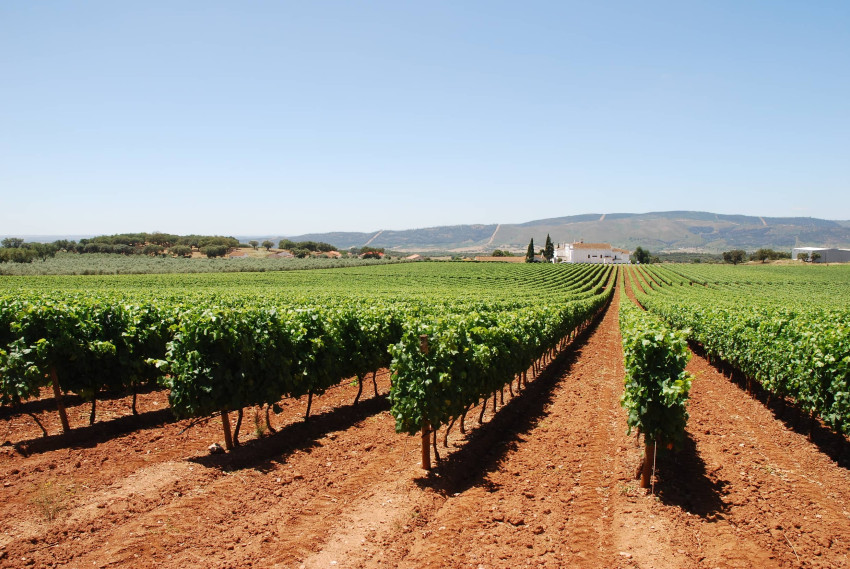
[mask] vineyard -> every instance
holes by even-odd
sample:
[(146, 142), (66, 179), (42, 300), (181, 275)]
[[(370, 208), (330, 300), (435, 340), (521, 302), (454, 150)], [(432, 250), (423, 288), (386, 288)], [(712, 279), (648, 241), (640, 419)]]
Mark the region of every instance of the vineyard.
[[(151, 384), (168, 387), (171, 409), (178, 418), (196, 418), (221, 413), (227, 450), (236, 445), (244, 407), (275, 406), (282, 398), (308, 396), (307, 418), (312, 397), (347, 378), (356, 377), (361, 387), (365, 375), (392, 366), (393, 390), (390, 396), (399, 431), (435, 430), (464, 414), (470, 406), (500, 390), (522, 374), (588, 320), (610, 298), (613, 287), (605, 287), (611, 268), (562, 267), (550, 272), (533, 266), (519, 274), (506, 272), (501, 266), (477, 270), (431, 270), (429, 265), (411, 265), (362, 271), (302, 273), (293, 278), (250, 279), (250, 289), (231, 279), (215, 282), (207, 278), (201, 290), (189, 290), (188, 280), (173, 277), (134, 279), (130, 286), (104, 279), (102, 291), (71, 292), (57, 280), (52, 282), (62, 294), (19, 292), (0, 301), (1, 346), (0, 402), (14, 409), (49, 385), (53, 390), (64, 433), (70, 430), (61, 394), (74, 393), (91, 403), (90, 425), (94, 423), (98, 393), (108, 391), (135, 392)], [(540, 307), (537, 298), (542, 293), (558, 302)], [(238, 412), (235, 432), (231, 432), (229, 411)], [(431, 346), (426, 352), (419, 347), (423, 337)], [(157, 290), (180, 290), (175, 294), (151, 292)]]
[[(843, 267), (653, 265), (634, 267), (529, 264), (417, 263), (267, 273), (4, 277), (0, 284), (0, 474), (4, 479), (0, 550), (0, 566), (284, 567), (477, 566), (745, 567), (842, 567), (850, 553), (850, 492), (846, 435), (850, 430), (850, 331), (847, 326), (850, 271)], [(643, 495), (651, 480), (657, 502)]]
[(667, 321), (675, 328), (690, 331), (690, 335), (710, 356), (742, 374), (751, 392), (753, 382), (780, 400), (789, 397), (813, 418), (818, 417), (835, 430), (850, 435), (850, 300), (850, 274), (845, 267), (833, 267), (817, 272), (790, 268), (737, 271), (728, 268), (696, 269), (685, 265), (674, 268), (640, 267), (643, 291), (637, 294), (638, 302)]

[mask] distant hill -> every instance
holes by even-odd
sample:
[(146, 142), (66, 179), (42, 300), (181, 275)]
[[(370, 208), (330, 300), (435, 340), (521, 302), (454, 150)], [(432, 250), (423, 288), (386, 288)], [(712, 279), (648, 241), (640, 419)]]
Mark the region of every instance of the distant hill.
[(780, 218), (719, 214), (704, 212), (673, 211), (638, 214), (621, 213), (607, 214), (589, 214), (543, 219), (517, 224), (463, 225), (435, 227), (420, 229), (355, 232), (316, 233), (289, 237), (296, 241), (311, 240), (331, 243), (342, 249), (367, 245), (401, 251), (422, 252), (432, 251), (469, 252), (491, 251), (498, 248), (524, 253), (530, 239), (534, 238), (537, 247), (542, 248), (548, 233), (555, 242), (582, 240), (589, 242), (609, 242), (615, 246), (633, 250), (638, 245), (655, 252), (697, 252), (716, 253), (736, 248), (751, 250), (763, 247), (789, 251), (794, 246), (824, 246), (850, 248), (850, 221), (834, 221), (812, 218)]
[[(750, 251), (763, 247), (789, 251), (796, 246), (818, 246), (850, 248), (850, 220), (836, 221), (802, 217), (777, 218), (684, 211), (672, 211), (637, 214), (625, 213), (601, 214), (595, 213), (543, 219), (516, 224), (480, 224), (445, 226), (404, 230), (377, 230), (369, 232), (337, 232), (296, 235), (235, 235), (240, 242), (288, 239), (295, 241), (313, 241), (330, 243), (342, 249), (367, 245), (398, 251), (412, 252), (481, 253), (501, 249), (524, 254), (532, 237), (538, 249), (542, 248), (548, 233), (556, 244), (581, 240), (588, 242), (608, 242), (615, 246), (632, 250), (640, 245), (654, 253), (672, 252), (717, 253), (738, 248)], [(79, 239), (90, 235), (57, 236), (39, 235), (0, 235), (0, 237), (21, 237), (29, 241), (51, 242), (60, 239)]]

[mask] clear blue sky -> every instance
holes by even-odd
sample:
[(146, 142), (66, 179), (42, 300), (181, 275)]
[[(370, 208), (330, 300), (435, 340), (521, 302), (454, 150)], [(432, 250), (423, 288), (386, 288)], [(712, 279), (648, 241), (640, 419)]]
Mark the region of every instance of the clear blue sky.
[(399, 229), (465, 223), (512, 223), (571, 214), (681, 210), (850, 220), (850, 1), (502, 2), (325, 2), (156, 2), (20, 1), (0, 3), (0, 234), (115, 233), (129, 231), (294, 235), (313, 231)]

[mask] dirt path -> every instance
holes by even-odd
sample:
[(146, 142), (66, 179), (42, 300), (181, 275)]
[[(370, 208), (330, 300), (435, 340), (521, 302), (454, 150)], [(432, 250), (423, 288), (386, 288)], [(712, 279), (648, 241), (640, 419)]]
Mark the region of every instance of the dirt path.
[(475, 483), (451, 493), (417, 536), (409, 554), (399, 566), (407, 567), (505, 567), (528, 566), (561, 567), (629, 567), (643, 557), (662, 567), (685, 567), (684, 559), (665, 538), (646, 548), (645, 536), (653, 531), (665, 536), (663, 522), (649, 517), (651, 503), (638, 492), (632, 475), (640, 456), (632, 438), (626, 435), (625, 417), (619, 403), (624, 372), (618, 327), (617, 298), (601, 322), (584, 343), (558, 360), (531, 399), (519, 401), (513, 416), (504, 415), (501, 436), (495, 440), (489, 458), (477, 467)]
[[(225, 456), (208, 455), (206, 446), (222, 437), (218, 419), (184, 430), (188, 422), (169, 419), (164, 392), (149, 393), (140, 398), (141, 417), (127, 419), (128, 400), (117, 399), (99, 404), (100, 423), (69, 442), (57, 437), (42, 443), (36, 425), (26, 416), (0, 417), (0, 439), (26, 445), (0, 447), (0, 567), (160, 567), (166, 569), (268, 567), (288, 568), (409, 567), (612, 567), (617, 568), (850, 567), (850, 476), (814, 443), (789, 428), (698, 356), (689, 365), (694, 375), (687, 446), (679, 455), (659, 458), (655, 497), (643, 495), (633, 477), (641, 456), (634, 436), (626, 436), (625, 415), (619, 404), (624, 370), (617, 318), (618, 295), (603, 318), (514, 399), (507, 395), (495, 416), (490, 405), (479, 428), (476, 409), (469, 413), (467, 436), (453, 430), (439, 471), (427, 477), (419, 467), (417, 438), (396, 434), (386, 399), (372, 397), (352, 406), (356, 388), (346, 381), (314, 401), (314, 416), (303, 424), (304, 401), (285, 401), (283, 412), (273, 420), (279, 432), (258, 437), (248, 413), (241, 448)], [(88, 406), (71, 405), (71, 418), (76, 427), (84, 424)], [(58, 420), (48, 411), (37, 412), (51, 432), (58, 432)], [(381, 392), (388, 391), (387, 373), (378, 377)]]
[(688, 431), (690, 443), (683, 453), (662, 463), (658, 492), (667, 514), (700, 539), (695, 543), (707, 566), (732, 567), (850, 567), (850, 473), (839, 466), (800, 433), (796, 433), (775, 418), (770, 410), (720, 374), (702, 357), (694, 356), (687, 369), (696, 376), (692, 386)]

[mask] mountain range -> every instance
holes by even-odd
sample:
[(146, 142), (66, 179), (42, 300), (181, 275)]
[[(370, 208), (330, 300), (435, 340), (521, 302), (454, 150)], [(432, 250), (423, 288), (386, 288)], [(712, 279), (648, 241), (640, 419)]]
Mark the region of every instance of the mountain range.
[(518, 224), (472, 224), (401, 230), (378, 230), (370, 232), (344, 232), (314, 233), (287, 237), (295, 241), (321, 241), (331, 243), (342, 249), (367, 245), (398, 251), (422, 252), (435, 251), (463, 253), (468, 252), (490, 252), (496, 249), (525, 253), (530, 239), (534, 238), (536, 249), (543, 247), (547, 233), (555, 243), (579, 241), (610, 243), (614, 246), (632, 250), (639, 246), (654, 252), (717, 253), (732, 249), (754, 250), (764, 248), (787, 251), (796, 246), (850, 247), (850, 221), (835, 221), (804, 217), (767, 217), (717, 214), (707, 212), (673, 211), (644, 213), (586, 214), (542, 219)]
[[(241, 242), (270, 240), (276, 243), (283, 238), (299, 241), (320, 241), (332, 244), (343, 250), (366, 245), (401, 252), (444, 253), (491, 253), (495, 248), (524, 254), (532, 237), (537, 249), (543, 248), (547, 233), (556, 244), (576, 241), (608, 243), (631, 251), (640, 246), (654, 253), (718, 253), (734, 249), (753, 251), (759, 248), (770, 248), (789, 252), (794, 246), (812, 246), (850, 248), (850, 221), (836, 221), (805, 217), (766, 217), (687, 211), (600, 214), (596, 213), (548, 218), (513, 224), (471, 224), (400, 230), (378, 230), (367, 232), (334, 232), (297, 235), (278, 234), (233, 235)], [(60, 239), (78, 239), (94, 235), (20, 235), (28, 241), (51, 242)]]

